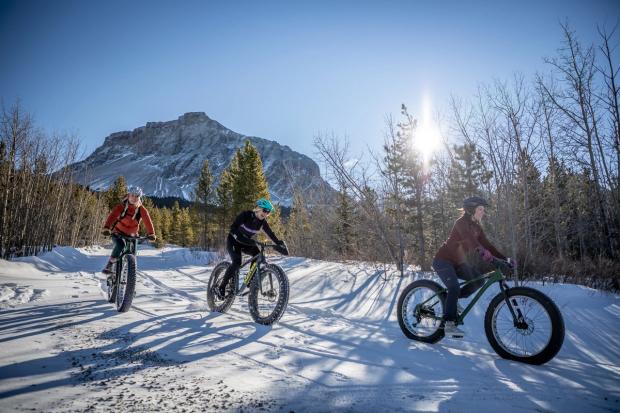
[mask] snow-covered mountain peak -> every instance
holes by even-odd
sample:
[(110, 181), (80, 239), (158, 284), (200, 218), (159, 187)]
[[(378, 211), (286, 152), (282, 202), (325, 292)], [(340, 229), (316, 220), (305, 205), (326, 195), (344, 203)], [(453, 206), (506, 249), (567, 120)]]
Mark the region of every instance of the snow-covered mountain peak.
[(129, 184), (141, 185), (147, 194), (161, 197), (174, 196), (190, 199), (204, 160), (208, 159), (217, 181), (237, 149), (248, 139), (256, 146), (261, 155), (272, 198), (283, 205), (290, 205), (294, 188), (307, 193), (312, 193), (321, 188), (329, 188), (328, 184), (321, 178), (318, 165), (308, 157), (274, 141), (256, 137), (247, 136), (234, 132), (212, 119), (203, 112), (188, 112), (174, 120), (161, 122), (149, 122), (130, 131), (115, 132), (106, 137), (103, 145), (98, 148), (86, 159), (71, 166), (78, 182), (99, 190), (107, 189), (118, 175), (123, 175)]

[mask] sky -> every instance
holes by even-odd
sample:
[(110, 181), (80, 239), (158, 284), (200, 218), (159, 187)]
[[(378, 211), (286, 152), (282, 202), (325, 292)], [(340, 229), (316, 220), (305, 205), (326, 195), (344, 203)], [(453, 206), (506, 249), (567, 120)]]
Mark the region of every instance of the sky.
[(529, 76), (546, 68), (542, 58), (554, 55), (561, 42), (562, 35), (559, 23), (566, 20), (585, 44), (597, 41), (596, 24), (612, 28), (620, 18), (620, 0), (508, 1), (217, 1), (12, 1), (0, 0), (0, 98), (6, 107), (17, 100), (46, 132), (79, 136), (85, 155), (95, 150), (113, 132), (135, 129), (150, 121), (174, 120), (186, 112), (202, 112), (238, 133), (275, 140), (316, 159), (313, 138), (322, 132), (348, 138), (353, 152), (380, 148), (384, 136), (386, 115), (398, 116), (402, 102), (407, 105), (414, 117), (420, 117), (424, 107), (445, 112), (450, 95), (471, 98), (479, 83), (510, 78), (515, 72)]

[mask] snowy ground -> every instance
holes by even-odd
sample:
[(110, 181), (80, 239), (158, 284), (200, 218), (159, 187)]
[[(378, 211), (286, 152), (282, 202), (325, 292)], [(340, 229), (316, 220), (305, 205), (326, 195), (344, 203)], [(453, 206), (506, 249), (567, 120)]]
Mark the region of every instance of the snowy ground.
[(175, 247), (163, 251), (147, 248), (140, 250), (137, 295), (130, 313), (119, 314), (104, 298), (101, 269), (110, 250), (99, 248), (75, 249), (58, 247), (53, 252), (12, 262), (0, 261), (0, 412), (25, 411), (65, 412), (76, 411), (199, 411), (368, 412), (428, 411), (473, 412), (523, 411), (588, 412), (620, 411), (620, 298), (575, 285), (538, 286), (555, 300), (564, 314), (567, 329), (565, 345), (555, 359), (540, 367), (503, 360), (491, 350), (483, 331), (483, 311), (496, 290), (489, 291), (466, 324), (467, 337), (464, 341), (446, 340), (432, 346), (407, 340), (400, 330), (394, 314), (399, 293), (413, 278), (384, 277), (381, 270), (370, 265), (330, 263), (299, 258), (274, 259), (287, 271), (291, 282), (291, 298), (286, 314), (278, 325), (269, 328), (252, 323), (245, 298), (238, 299), (229, 314), (211, 314), (205, 307), (205, 285), (213, 264), (206, 264), (210, 259)]

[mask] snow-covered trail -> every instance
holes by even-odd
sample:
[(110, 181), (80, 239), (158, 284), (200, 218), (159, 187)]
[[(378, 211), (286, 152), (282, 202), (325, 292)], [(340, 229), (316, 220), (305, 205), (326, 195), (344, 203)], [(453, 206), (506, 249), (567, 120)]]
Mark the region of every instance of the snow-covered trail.
[(269, 328), (252, 323), (245, 298), (238, 298), (229, 314), (210, 314), (205, 304), (205, 286), (213, 265), (209, 257), (178, 248), (140, 249), (137, 293), (131, 312), (119, 315), (103, 296), (103, 275), (99, 272), (110, 250), (99, 248), (82, 249), (58, 248), (51, 253), (14, 262), (0, 261), (0, 411), (107, 411), (120, 408), (127, 411), (273, 411), (317, 412), (446, 411), (456, 412), (539, 411), (577, 412), (620, 411), (620, 297), (572, 285), (537, 286), (557, 302), (565, 317), (567, 333), (563, 349), (555, 359), (543, 366), (530, 366), (500, 359), (490, 348), (483, 331), (484, 309), (496, 291), (489, 291), (467, 321), (467, 337), (464, 341), (445, 340), (433, 346), (407, 340), (400, 330), (394, 314), (399, 293), (413, 278), (384, 277), (382, 269), (366, 264), (342, 264), (298, 258), (273, 258), (287, 271), (291, 284), (290, 303), (280, 323)]

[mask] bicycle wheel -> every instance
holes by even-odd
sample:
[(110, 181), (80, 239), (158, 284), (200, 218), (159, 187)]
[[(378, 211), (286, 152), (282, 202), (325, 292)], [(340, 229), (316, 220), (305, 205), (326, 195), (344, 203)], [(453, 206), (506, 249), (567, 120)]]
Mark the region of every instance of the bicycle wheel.
[(130, 309), (134, 295), (136, 282), (136, 257), (131, 254), (127, 254), (122, 257), (122, 263), (118, 277), (116, 297), (116, 306), (118, 312), (126, 312)]
[(208, 281), (207, 294), (207, 303), (210, 310), (215, 312), (226, 313), (230, 308), (235, 300), (236, 288), (238, 284), (238, 273), (233, 276), (226, 287), (226, 295), (223, 299), (215, 289), (218, 289), (224, 277), (226, 271), (231, 264), (230, 262), (224, 261), (215, 266)]
[(284, 271), (278, 265), (268, 264), (262, 268), (261, 272), (256, 274), (251, 282), (248, 300), (250, 314), (256, 323), (266, 325), (271, 325), (278, 321), (284, 313), (288, 303), (289, 295), (289, 284), (288, 279)]
[(445, 304), (445, 292), (441, 294), (444, 290), (438, 283), (428, 280), (419, 280), (413, 282), (404, 289), (399, 298), (397, 310), (398, 321), (401, 329), (408, 338), (419, 341), (430, 343), (435, 343), (444, 337), (444, 331), (442, 326)]
[(565, 328), (562, 315), (555, 303), (548, 297), (540, 291), (526, 287), (515, 287), (505, 291), (516, 314), (522, 317), (522, 322), (515, 325), (512, 315), (502, 292), (493, 298), (487, 309), (485, 317), (485, 332), (489, 342), (496, 353), (504, 358), (537, 365), (543, 364), (552, 359), (560, 350), (564, 340)]

